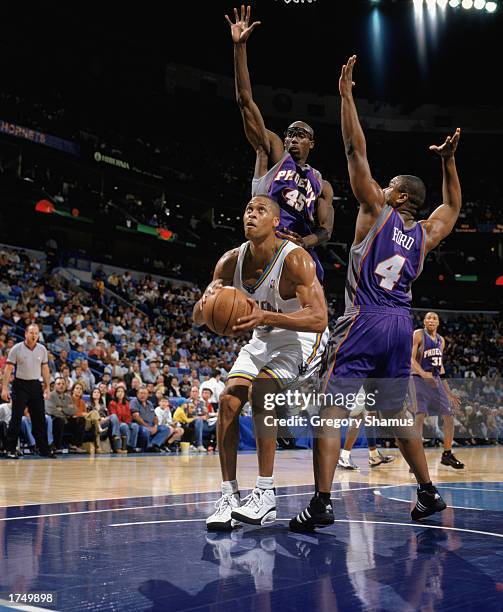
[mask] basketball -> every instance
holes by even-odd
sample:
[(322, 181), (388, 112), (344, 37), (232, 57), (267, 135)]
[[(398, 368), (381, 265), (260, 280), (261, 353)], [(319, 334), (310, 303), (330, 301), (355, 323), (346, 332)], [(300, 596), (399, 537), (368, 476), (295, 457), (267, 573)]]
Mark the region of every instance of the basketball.
[(247, 301), (246, 295), (235, 287), (227, 286), (217, 292), (209, 297), (204, 305), (203, 314), (206, 325), (217, 334), (229, 336), (235, 335), (232, 331), (232, 327), (237, 324), (237, 319), (251, 313), (251, 307)]

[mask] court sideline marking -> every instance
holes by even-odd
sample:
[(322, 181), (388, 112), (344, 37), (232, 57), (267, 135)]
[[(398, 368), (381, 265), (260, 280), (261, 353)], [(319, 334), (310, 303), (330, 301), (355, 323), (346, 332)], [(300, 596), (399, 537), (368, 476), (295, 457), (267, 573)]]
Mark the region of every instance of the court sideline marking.
[[(131, 510), (183, 506), (199, 504), (214, 504), (218, 499), (207, 500), (186, 502), (180, 502), (165, 504), (116, 508), (99, 509), (46, 514), (32, 515), (26, 515), (15, 517), (8, 517), (0, 518), (0, 522), (52, 517), (96, 513), (113, 512)], [(373, 489), (375, 485), (371, 487), (365, 487), (331, 491), (334, 494), (345, 492)], [(307, 492), (276, 495), (276, 497), (284, 497), (308, 495), (312, 495), (312, 491)], [(408, 486), (407, 485), (386, 485), (380, 488), (386, 488), (398, 486)], [(251, 491), (251, 489), (243, 489), (243, 491)], [(293, 485), (296, 486), (307, 486), (305, 485)], [(69, 503), (67, 502), (55, 502), (58, 503)], [(20, 506), (9, 506), (14, 508)], [(123, 498), (127, 500), (132, 498)], [(214, 491), (209, 493), (215, 493)]]
[[(462, 528), (432, 525), (428, 525), (421, 523), (405, 523), (382, 521), (361, 520), (349, 519), (335, 519), (334, 523), (352, 523), (375, 524), (412, 527), (426, 528), (457, 531), (501, 538), (503, 538), (503, 534)], [(207, 520), (204, 518), (199, 519), (184, 519), (178, 520), (174, 519), (154, 521), (135, 522), (127, 523), (110, 524), (109, 527), (119, 527), (166, 523), (197, 522), (201, 522)], [(278, 518), (277, 517), (276, 522), (283, 522), (290, 521), (290, 519)]]

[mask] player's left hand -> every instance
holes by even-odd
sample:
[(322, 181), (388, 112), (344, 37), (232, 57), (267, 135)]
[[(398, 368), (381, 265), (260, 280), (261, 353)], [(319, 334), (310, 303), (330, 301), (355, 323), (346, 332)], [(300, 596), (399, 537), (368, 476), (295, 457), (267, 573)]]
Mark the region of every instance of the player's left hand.
[(248, 297), (247, 302), (252, 306), (252, 310), (251, 314), (240, 317), (237, 321), (237, 325), (233, 325), (232, 331), (237, 333), (249, 331), (254, 329), (259, 326), (264, 325), (264, 319), (266, 312), (258, 307), (257, 303), (249, 298)]
[(298, 246), (305, 248), (304, 242), (304, 238), (297, 233), (292, 231), (285, 227), (280, 230), (276, 230), (276, 236), (282, 239), (286, 239), (293, 242)]
[(452, 409), (453, 408), (457, 408), (460, 406), (461, 402), (460, 398), (456, 395), (452, 393), (449, 393), (448, 396), (449, 403)]
[(453, 157), (457, 148), (461, 132), (460, 128), (457, 128), (453, 136), (448, 136), (443, 144), (439, 146), (433, 145), (430, 146), (429, 149), (444, 158)]

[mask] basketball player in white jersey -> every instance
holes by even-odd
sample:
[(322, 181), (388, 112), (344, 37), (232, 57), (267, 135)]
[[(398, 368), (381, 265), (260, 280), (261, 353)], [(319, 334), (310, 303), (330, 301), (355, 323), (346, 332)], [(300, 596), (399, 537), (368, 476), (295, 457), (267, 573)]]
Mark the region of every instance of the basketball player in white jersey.
[[(264, 427), (264, 417), (275, 413), (264, 409), (263, 399), (264, 391), (273, 392), (300, 378), (305, 379), (317, 369), (328, 338), (326, 302), (322, 288), (316, 276), (316, 266), (310, 255), (295, 243), (276, 237), (276, 229), (280, 222), (280, 206), (267, 196), (257, 195), (247, 204), (244, 214), (244, 226), (247, 242), (223, 255), (216, 266), (213, 280), (194, 307), (193, 317), (196, 324), (203, 324), (203, 307), (208, 296), (220, 290), (224, 286), (231, 285), (246, 293), (253, 308), (252, 313), (239, 319), (232, 331), (243, 332), (254, 330), (252, 338), (241, 350), (227, 378), (226, 387), (220, 396), (217, 431), (219, 453), (222, 475), (222, 496), (216, 503), (216, 510), (206, 521), (208, 531), (229, 531), (240, 522), (261, 525), (275, 521), (276, 508), (273, 470), (276, 445), (276, 428), (270, 426)], [(258, 455), (259, 475), (252, 493), (241, 501), (236, 476), (237, 451), (239, 440), (239, 414), (251, 396)]]

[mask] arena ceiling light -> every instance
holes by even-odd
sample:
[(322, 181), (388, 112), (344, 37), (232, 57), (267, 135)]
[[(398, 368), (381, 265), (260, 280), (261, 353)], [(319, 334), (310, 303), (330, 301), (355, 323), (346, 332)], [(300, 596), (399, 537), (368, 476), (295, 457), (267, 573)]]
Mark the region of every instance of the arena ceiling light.
[(497, 8), (497, 3), (492, 1), (488, 1), (490, 2), (486, 2), (485, 7), (486, 11), (493, 13)]
[(486, 0), (474, 0), (474, 8), (478, 10), (482, 10), (485, 6), (486, 4)]
[(448, 0), (435, 0), (437, 1), (437, 5), (442, 9), (445, 9), (448, 3)]
[(449, 0), (449, 6), (453, 8), (457, 8), (460, 4), (460, 0)]
[(461, 6), (465, 9), (468, 10), (472, 8), (473, 6), (473, 0), (462, 0)]

